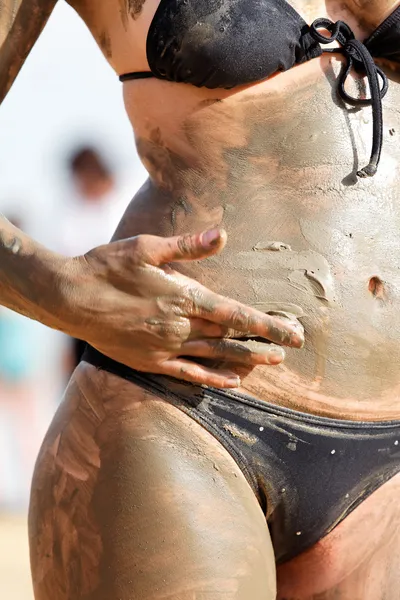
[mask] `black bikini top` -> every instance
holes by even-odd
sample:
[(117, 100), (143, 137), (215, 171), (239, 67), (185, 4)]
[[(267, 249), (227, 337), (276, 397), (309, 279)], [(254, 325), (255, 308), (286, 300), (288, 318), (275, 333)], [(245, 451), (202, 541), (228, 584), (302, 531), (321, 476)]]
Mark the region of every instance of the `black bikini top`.
[[(373, 116), (373, 137), (372, 150), (369, 164), (358, 172), (359, 177), (373, 176), (376, 172), (381, 153), (383, 130), (381, 101), (388, 89), (388, 80), (382, 70), (375, 65), (373, 58), (381, 58), (400, 63), (400, 6), (384, 21), (365, 42), (357, 41), (352, 31), (342, 20), (334, 23), (328, 19), (317, 19), (310, 27), (286, 0), (161, 0), (149, 29), (146, 48), (150, 71), (129, 73), (120, 76), (121, 81), (151, 77), (212, 88), (230, 88), (263, 80), (279, 71), (285, 71), (296, 65), (320, 56), (325, 52), (341, 53), (347, 60), (347, 65), (339, 79), (339, 94), (345, 102), (355, 106), (372, 104)], [(367, 99), (354, 98), (345, 91), (345, 82), (352, 67), (368, 76), (371, 97)], [(328, 44), (336, 40), (341, 47), (322, 50), (321, 45)], [(320, 33), (321, 29), (329, 31), (328, 37)], [(383, 80), (380, 88), (379, 76)]]

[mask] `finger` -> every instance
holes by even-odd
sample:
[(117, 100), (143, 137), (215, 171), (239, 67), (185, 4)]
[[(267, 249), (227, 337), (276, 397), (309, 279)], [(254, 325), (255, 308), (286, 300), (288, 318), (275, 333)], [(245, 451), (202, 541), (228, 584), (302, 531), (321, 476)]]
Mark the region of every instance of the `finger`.
[(304, 343), (304, 329), (297, 319), (291, 320), (278, 316), (272, 316), (240, 303), (212, 292), (203, 286), (195, 286), (188, 289), (192, 302), (192, 311), (196, 316), (218, 324), (230, 329), (241, 331), (251, 335), (256, 335), (278, 344), (297, 348), (301, 348)]
[(231, 329), (213, 322), (198, 318), (190, 318), (190, 332), (187, 337), (187, 341), (192, 340), (196, 340), (212, 338), (232, 338), (236, 339), (251, 338), (257, 337), (257, 335), (249, 332), (242, 332), (237, 330)]
[(218, 228), (197, 234), (177, 236), (166, 238), (148, 235), (143, 235), (135, 237), (135, 251), (145, 263), (155, 266), (159, 266), (166, 263), (179, 261), (198, 260), (219, 253), (224, 247), (227, 240), (227, 236), (225, 230)]
[(190, 318), (190, 332), (187, 337), (187, 341), (194, 340), (202, 340), (210, 338), (224, 338), (237, 339), (250, 338), (250, 339), (258, 337), (257, 334), (253, 334), (249, 332), (242, 332), (237, 330), (231, 329), (213, 322), (198, 318)]
[(224, 338), (229, 336), (229, 330), (225, 327), (207, 320), (198, 318), (191, 318), (189, 322), (190, 322), (190, 332), (185, 341), (206, 339), (213, 338)]
[(210, 339), (208, 340), (188, 341), (183, 344), (181, 348), (182, 352), (185, 356), (217, 359), (239, 364), (244, 365), (258, 365), (262, 364), (275, 365), (279, 364), (285, 359), (285, 353), (282, 347), (272, 344), (266, 344), (254, 341), (235, 341), (227, 339)]
[(184, 359), (176, 359), (166, 361), (158, 372), (182, 380), (201, 385), (206, 385), (219, 388), (235, 388), (240, 386), (240, 378), (232, 371), (211, 369)]
[(240, 340), (250, 340), (260, 337), (256, 334), (231, 329), (213, 322), (198, 318), (194, 318), (190, 320), (190, 332), (187, 337), (187, 341), (194, 340), (204, 340), (210, 338), (222, 338)]

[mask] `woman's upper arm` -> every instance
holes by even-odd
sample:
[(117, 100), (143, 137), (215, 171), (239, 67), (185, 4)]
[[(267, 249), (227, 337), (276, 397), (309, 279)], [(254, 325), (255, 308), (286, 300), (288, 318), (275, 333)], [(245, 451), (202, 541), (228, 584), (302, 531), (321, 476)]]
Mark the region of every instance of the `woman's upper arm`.
[(2, 102), (12, 85), (53, 10), (57, 0), (2, 0), (0, 15), (0, 103)]

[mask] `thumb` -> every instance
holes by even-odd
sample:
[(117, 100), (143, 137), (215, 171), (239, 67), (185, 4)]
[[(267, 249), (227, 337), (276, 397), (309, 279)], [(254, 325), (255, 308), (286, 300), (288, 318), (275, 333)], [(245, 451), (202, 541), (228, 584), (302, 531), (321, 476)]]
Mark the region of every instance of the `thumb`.
[(157, 266), (170, 262), (196, 260), (208, 257), (216, 254), (222, 251), (226, 244), (227, 240), (227, 235), (224, 229), (220, 228), (216, 228), (197, 234), (177, 236), (166, 238), (154, 238), (155, 244), (151, 250), (147, 247), (147, 253), (148, 263)]

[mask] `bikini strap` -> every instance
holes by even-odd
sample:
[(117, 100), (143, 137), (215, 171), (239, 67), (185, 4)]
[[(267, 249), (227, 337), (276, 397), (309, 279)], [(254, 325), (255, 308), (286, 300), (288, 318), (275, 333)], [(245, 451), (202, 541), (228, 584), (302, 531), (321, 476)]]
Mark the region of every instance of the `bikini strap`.
[(144, 71), (146, 72), (133, 72), (120, 75), (119, 78), (120, 81), (123, 82), (130, 80), (134, 80), (141, 79), (150, 78), (154, 77), (153, 73), (149, 71)]
[[(321, 44), (329, 44), (336, 40), (342, 48), (330, 48), (323, 51), (334, 53), (340, 52), (346, 59), (347, 63), (345, 68), (339, 76), (339, 86), (338, 91), (341, 98), (347, 103), (354, 106), (372, 105), (373, 131), (372, 149), (369, 163), (356, 173), (361, 178), (375, 176), (380, 159), (383, 140), (383, 122), (382, 99), (388, 91), (388, 79), (384, 72), (376, 65), (373, 58), (365, 44), (355, 38), (354, 34), (348, 25), (342, 21), (333, 22), (328, 19), (321, 18), (314, 21), (311, 26), (310, 31), (313, 38)], [(371, 97), (366, 99), (353, 97), (346, 92), (345, 86), (349, 73), (353, 67), (358, 71), (363, 70), (366, 74), (370, 89)], [(321, 28), (327, 30), (330, 35), (326, 36), (319, 32)], [(378, 75), (384, 84), (380, 87)]]

